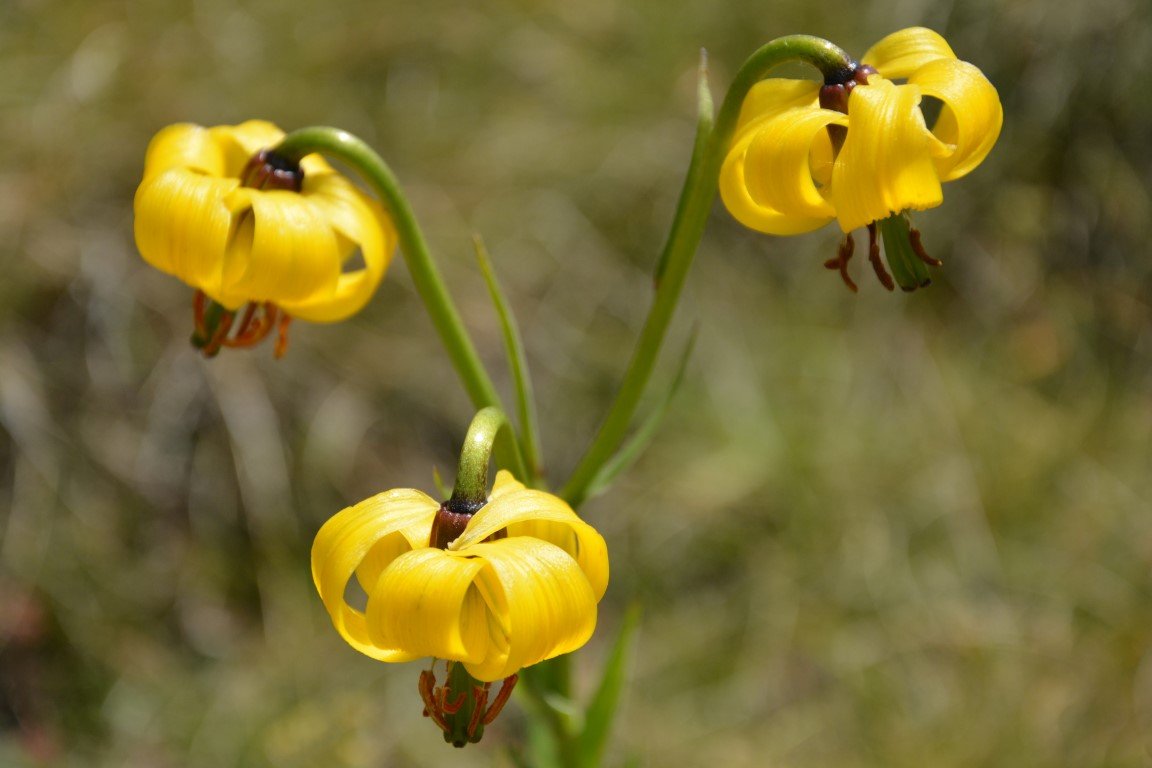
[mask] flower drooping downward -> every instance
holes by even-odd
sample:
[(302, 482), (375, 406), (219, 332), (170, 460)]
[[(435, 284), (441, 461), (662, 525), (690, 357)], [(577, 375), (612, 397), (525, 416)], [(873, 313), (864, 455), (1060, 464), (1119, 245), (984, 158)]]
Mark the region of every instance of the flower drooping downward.
[[(477, 509), (439, 503), (416, 489), (389, 490), (337, 513), (319, 530), (312, 551), (312, 577), (337, 631), (354, 649), (383, 662), (401, 662), (423, 657), (448, 660), (448, 682), (438, 688), (430, 671), (420, 675), (425, 711), (457, 747), (479, 739), (484, 727), (496, 715), (520, 669), (580, 648), (593, 635), (598, 605), (608, 583), (607, 549), (602, 537), (557, 496), (526, 488), (506, 471), (500, 471), (488, 501)], [(349, 605), (344, 592), (354, 574), (368, 598), (363, 609)], [(506, 679), (496, 704), (486, 707), (489, 684)]]
[[(720, 177), (720, 192), (729, 212), (746, 226), (769, 234), (788, 235), (809, 232), (835, 219), (847, 236), (838, 256), (825, 265), (840, 271), (849, 288), (856, 289), (845, 268), (854, 248), (851, 232), (860, 227), (869, 228), (869, 257), (881, 282), (891, 290), (894, 284), (880, 260), (876, 227), (883, 233), (887, 260), (901, 287), (908, 291), (929, 282), (924, 264), (939, 265), (922, 248), (918, 232), (910, 226), (906, 212), (936, 207), (943, 201), (941, 183), (961, 178), (979, 165), (996, 141), (1002, 125), (1002, 110), (995, 88), (974, 65), (958, 60), (945, 39), (925, 28), (910, 28), (889, 35), (870, 49), (859, 64), (833, 81), (819, 82), (776, 78), (763, 80), (748, 92)], [(930, 129), (921, 108), (924, 96), (940, 101), (940, 112)]]
[(270, 122), (249, 121), (237, 126), (202, 127), (190, 124), (175, 124), (160, 131), (148, 146), (143, 179), (135, 195), (135, 238), (142, 257), (150, 264), (196, 288), (194, 344), (211, 357), (223, 346), (249, 346), (260, 341), (276, 326), (279, 330), (277, 357), (285, 351), (287, 323), (293, 317), (315, 322), (333, 322), (347, 318), (365, 305), (381, 281), (396, 244), (396, 234), (382, 208), (316, 154), (294, 163), (272, 151), (285, 134)]

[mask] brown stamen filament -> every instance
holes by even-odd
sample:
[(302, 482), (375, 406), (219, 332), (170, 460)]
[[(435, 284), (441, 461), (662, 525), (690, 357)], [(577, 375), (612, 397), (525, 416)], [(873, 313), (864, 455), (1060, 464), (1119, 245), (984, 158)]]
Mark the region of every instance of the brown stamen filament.
[(858, 291), (858, 287), (848, 274), (847, 269), (848, 262), (852, 258), (854, 251), (854, 240), (851, 234), (849, 233), (839, 247), (836, 258), (825, 261), (823, 266), (830, 270), (838, 270), (843, 281), (848, 288), (854, 293)]
[(895, 286), (894, 281), (881, 260), (880, 251), (877, 233), (877, 224), (874, 222), (867, 226), (869, 237), (869, 260), (877, 277), (883, 286), (889, 291), (893, 291)]
[(222, 347), (243, 348), (255, 346), (265, 339), (275, 326), (278, 332), (274, 352), (276, 358), (282, 357), (286, 350), (288, 341), (287, 333), (291, 317), (271, 302), (249, 302), (239, 314), (240, 321), (236, 322), (237, 312), (227, 310), (209, 299), (203, 292), (198, 290), (193, 301), (195, 331), (192, 342), (207, 357), (214, 357)]
[(912, 248), (919, 259), (929, 266), (938, 267), (943, 265), (943, 261), (928, 254), (922, 243), (920, 231), (914, 227), (909, 227), (909, 240)]

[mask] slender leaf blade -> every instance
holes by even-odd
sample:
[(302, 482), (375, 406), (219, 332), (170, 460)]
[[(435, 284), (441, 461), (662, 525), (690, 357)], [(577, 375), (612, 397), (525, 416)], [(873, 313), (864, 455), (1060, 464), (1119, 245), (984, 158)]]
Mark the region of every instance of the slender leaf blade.
[(600, 684), (586, 711), (584, 728), (578, 739), (579, 765), (588, 768), (594, 768), (600, 765), (611, 730), (624, 686), (627, 662), (639, 624), (640, 608), (635, 604), (626, 612), (622, 626), (605, 664)]
[(586, 497), (592, 497), (606, 490), (622, 472), (629, 468), (642, 454), (656, 434), (658, 428), (683, 382), (689, 360), (694, 349), (697, 335), (694, 329), (679, 362), (677, 371), (667, 391), (623, 448), (604, 464), (589, 485)]
[[(693, 159), (702, 155), (706, 143), (710, 140), (715, 121), (714, 102), (709, 83), (708, 55), (706, 49), (701, 48), (697, 71), (697, 128), (694, 143)], [(659, 285), (666, 269), (670, 252), (667, 243), (658, 262), (654, 275), (654, 284)], [(683, 195), (678, 204), (676, 218), (679, 219), (683, 212), (684, 200)], [(695, 172), (695, 164), (688, 169), (689, 177)]]
[(534, 394), (523, 343), (515, 317), (497, 279), (491, 259), (483, 242), (479, 235), (474, 235), (473, 241), (477, 259), (499, 319), (504, 344), (516, 392), (517, 419), (521, 433), (518, 441), (523, 451), (525, 463), (532, 477), (519, 479), (531, 485), (540, 474), (539, 441)]

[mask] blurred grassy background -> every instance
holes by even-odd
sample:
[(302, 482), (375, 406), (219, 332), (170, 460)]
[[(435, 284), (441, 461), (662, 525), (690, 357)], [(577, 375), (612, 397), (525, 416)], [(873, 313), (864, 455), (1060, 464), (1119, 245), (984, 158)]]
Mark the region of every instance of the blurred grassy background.
[(855, 297), (819, 265), (835, 252), (836, 228), (789, 240), (754, 235), (717, 210), (692, 275), (672, 348), (700, 328), (689, 378), (652, 450), (619, 486), (584, 509), (609, 540), (614, 571), (598, 634), (578, 666), (588, 682), (630, 600), (645, 605), (640, 645), (612, 753), (651, 766), (1148, 766), (1152, 740), (1152, 334), (1150, 234), (1152, 12), (1144, 0), (974, 0), (586, 2), (378, 2), (6, 0), (0, 6), (0, 701), (0, 766), (397, 766), (502, 764), (501, 743), (522, 739), (522, 715), (512, 706), (478, 747), (454, 753), (420, 715), (415, 666), (384, 667), (354, 653), (333, 632), (308, 579), (307, 550), (319, 523), (343, 506), (390, 486), (430, 487), (433, 466), (449, 474), (470, 413), (399, 261), (368, 310), (342, 326), (295, 325), (288, 357), (275, 363), (268, 346), (203, 362), (188, 345), (191, 291), (141, 263), (133, 248), (131, 202), (148, 137), (168, 122), (231, 123), (262, 116), (287, 127), (338, 124), (376, 145), (401, 176), (488, 362), (503, 371), (498, 329), (470, 255), (469, 233), (482, 231), (522, 321), (542, 403), (544, 441), (553, 480), (562, 480), (583, 449), (617, 382), (648, 301), (651, 269), (673, 209), (690, 148), (697, 50), (708, 48), (717, 96), (744, 57), (768, 38), (800, 31), (828, 37), (858, 55), (888, 31), (920, 23), (941, 31), (999, 87), (1006, 113), (1004, 136), (984, 167), (946, 190), (946, 206), (916, 217), (931, 251), (947, 261), (931, 290), (891, 296), (867, 278)]

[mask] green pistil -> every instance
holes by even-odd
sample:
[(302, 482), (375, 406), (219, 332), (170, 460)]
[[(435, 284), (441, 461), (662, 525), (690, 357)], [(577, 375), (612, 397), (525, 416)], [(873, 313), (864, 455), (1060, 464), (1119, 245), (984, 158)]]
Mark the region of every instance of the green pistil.
[(928, 272), (927, 265), (915, 251), (911, 239), (911, 226), (906, 213), (898, 213), (877, 222), (883, 239), (886, 259), (896, 282), (904, 291), (909, 292), (931, 284), (931, 279)]

